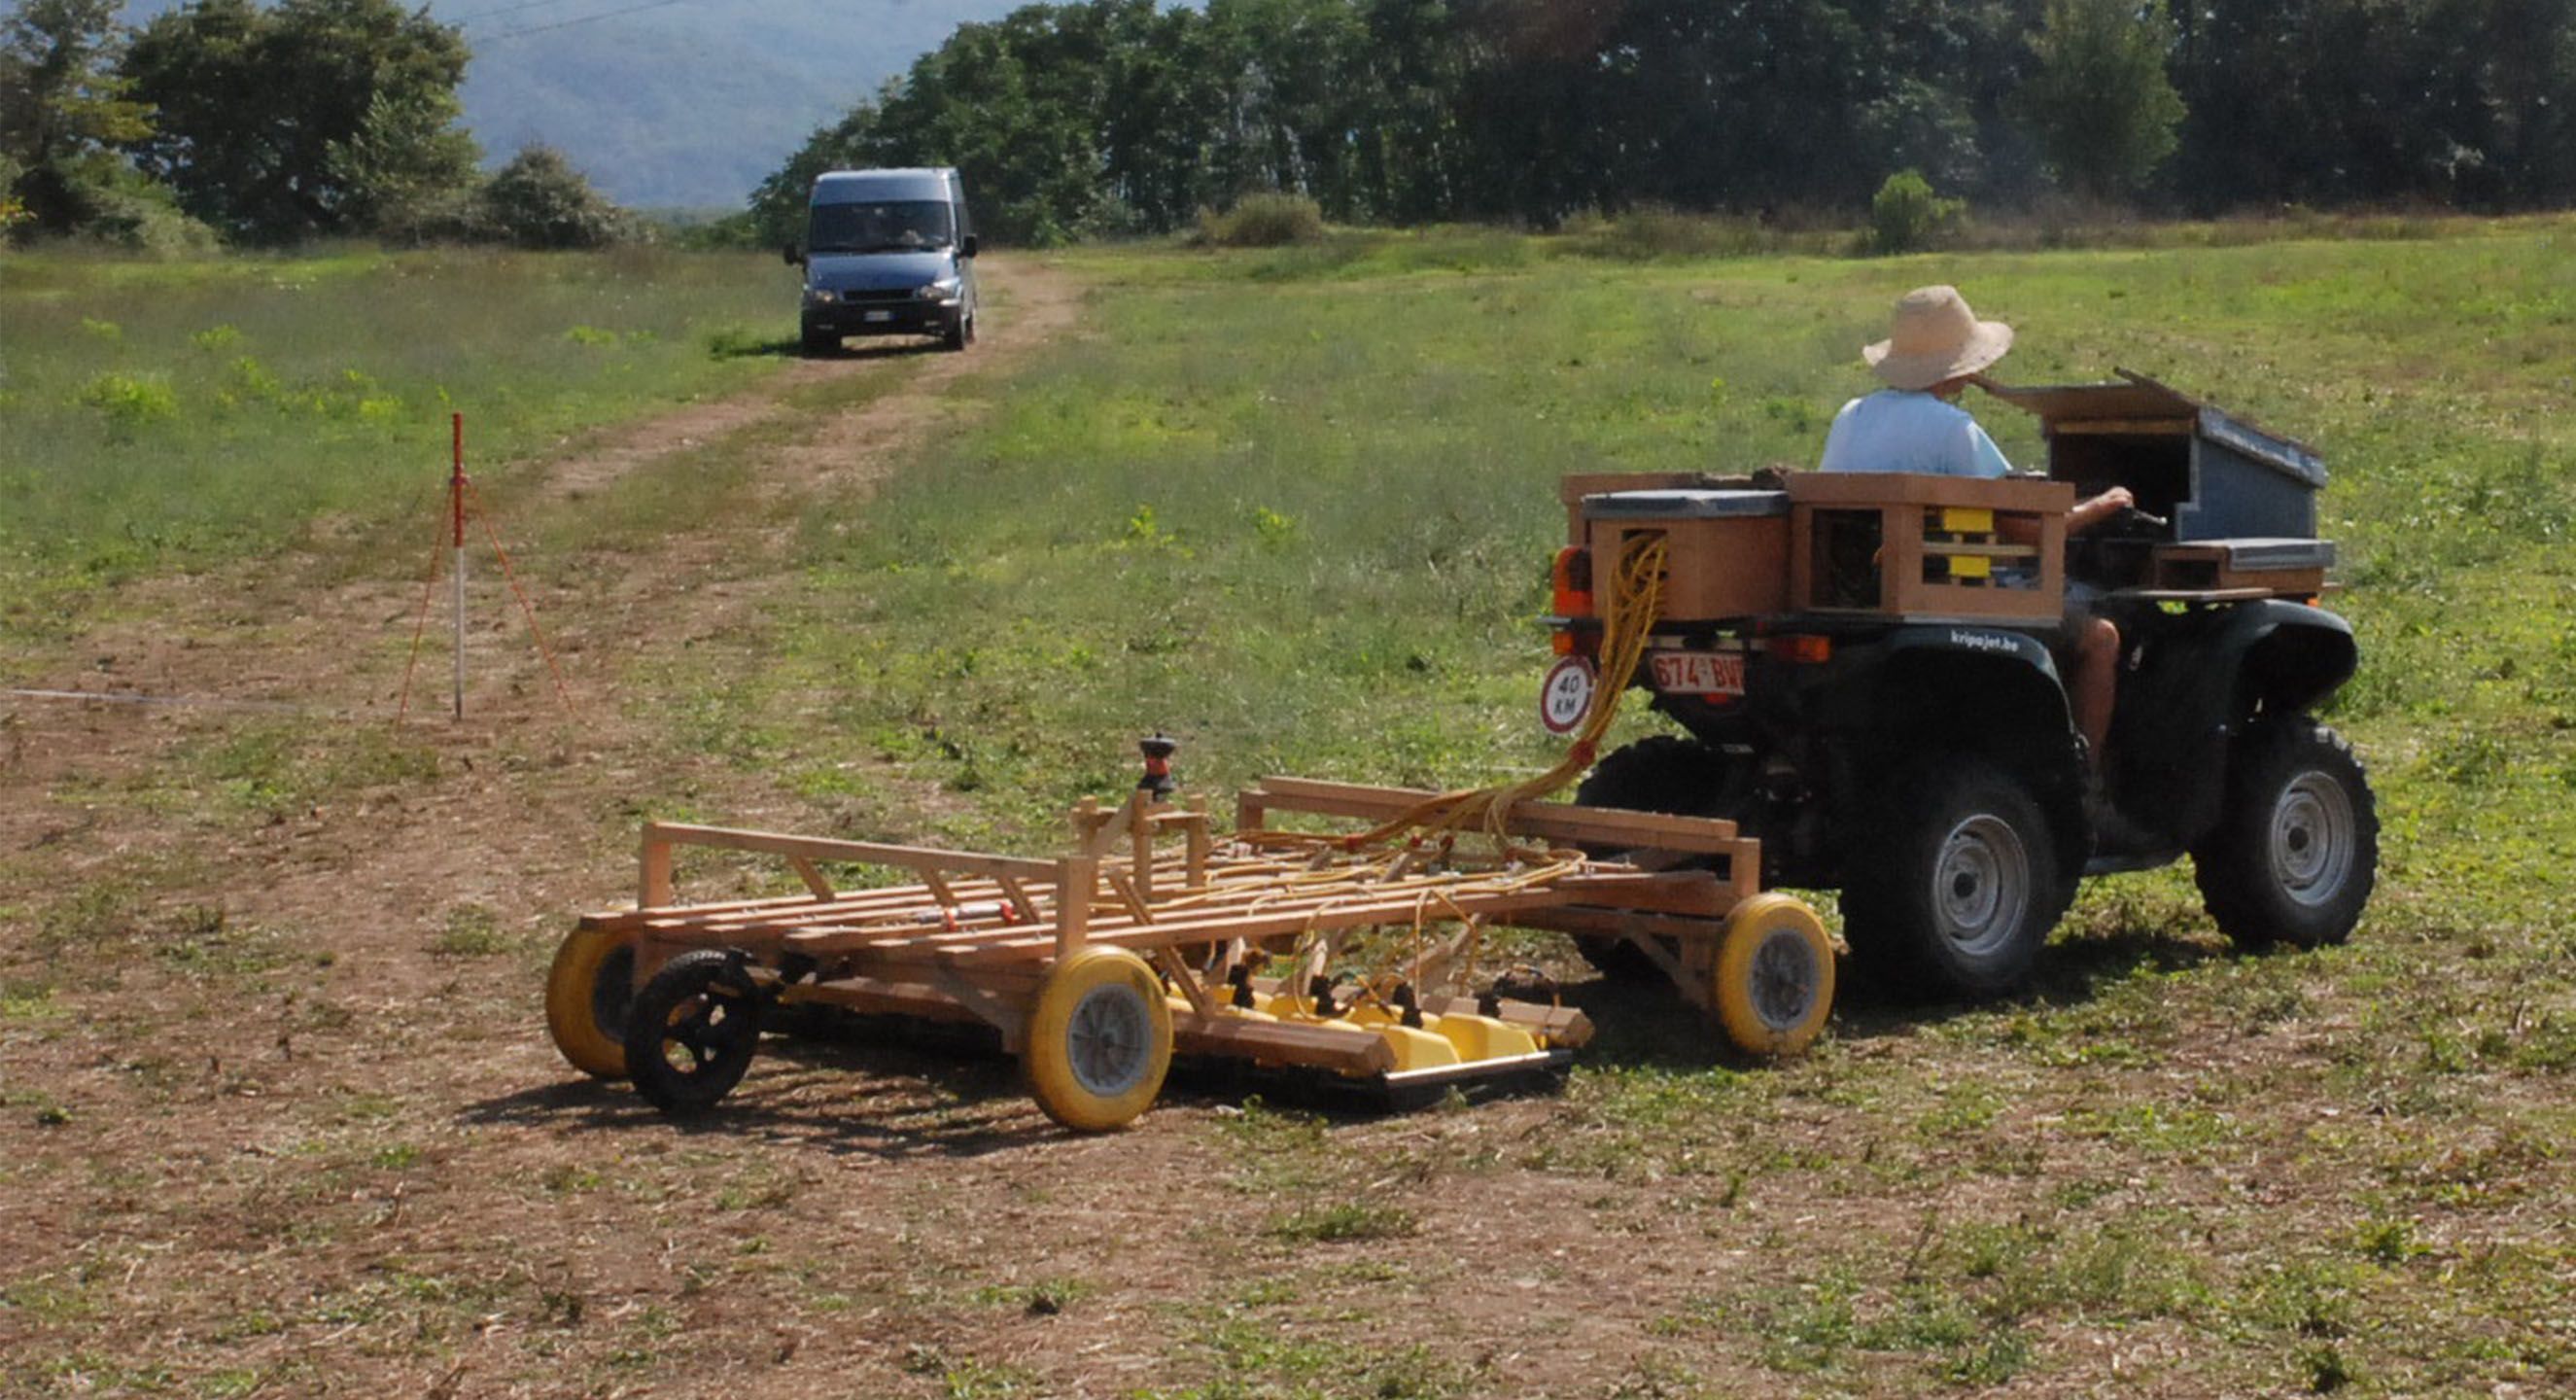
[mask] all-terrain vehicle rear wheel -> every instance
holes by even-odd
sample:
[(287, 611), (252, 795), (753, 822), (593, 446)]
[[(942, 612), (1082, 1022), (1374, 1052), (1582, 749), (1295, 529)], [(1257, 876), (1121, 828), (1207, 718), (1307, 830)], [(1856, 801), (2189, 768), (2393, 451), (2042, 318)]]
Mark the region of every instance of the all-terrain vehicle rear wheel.
[(1991, 998), (2021, 984), (2049, 932), (2063, 913), (2071, 883), (2061, 877), (2061, 856), (2049, 822), (2026, 786), (1989, 760), (1958, 754), (1916, 766), (1877, 798), (1849, 855), (1841, 900), (1855, 969), (1883, 988), (1913, 999)]
[[(1727, 755), (1700, 742), (1680, 736), (1654, 735), (1609, 753), (1578, 785), (1573, 800), (1576, 805), (1691, 816), (1737, 818), (1751, 790)], [(1613, 982), (1657, 982), (1665, 975), (1648, 955), (1626, 940), (1603, 936), (1576, 936), (1577, 949), (1592, 966)], [(1591, 855), (1616, 855), (1622, 852), (1592, 850)]]
[(2225, 934), (2240, 947), (2260, 948), (2283, 942), (2307, 949), (2342, 942), (2351, 934), (2374, 887), (2378, 852), (2378, 819), (2365, 771), (2345, 740), (2308, 715), (2258, 723), (2238, 739), (2232, 759), (2226, 808), (2217, 828), (2192, 850), (2195, 876), (2207, 910)]

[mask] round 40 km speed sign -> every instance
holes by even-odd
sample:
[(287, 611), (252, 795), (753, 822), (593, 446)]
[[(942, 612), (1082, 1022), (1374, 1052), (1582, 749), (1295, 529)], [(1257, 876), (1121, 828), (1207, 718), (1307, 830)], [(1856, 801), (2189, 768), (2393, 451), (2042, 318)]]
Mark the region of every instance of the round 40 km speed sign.
[(1568, 656), (1557, 661), (1547, 674), (1543, 683), (1540, 710), (1543, 725), (1551, 734), (1568, 735), (1579, 729), (1589, 709), (1597, 686), (1597, 670), (1590, 659), (1578, 656)]

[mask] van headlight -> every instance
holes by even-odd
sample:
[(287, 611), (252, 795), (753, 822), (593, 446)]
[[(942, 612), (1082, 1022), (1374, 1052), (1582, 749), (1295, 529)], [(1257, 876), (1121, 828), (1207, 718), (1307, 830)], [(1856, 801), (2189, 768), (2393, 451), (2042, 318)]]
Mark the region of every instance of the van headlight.
[(813, 304), (826, 305), (834, 303), (837, 299), (836, 293), (830, 289), (808, 288), (806, 292), (807, 300)]
[(934, 281), (918, 289), (917, 295), (924, 299), (943, 302), (956, 300), (960, 292), (961, 279), (952, 276)]

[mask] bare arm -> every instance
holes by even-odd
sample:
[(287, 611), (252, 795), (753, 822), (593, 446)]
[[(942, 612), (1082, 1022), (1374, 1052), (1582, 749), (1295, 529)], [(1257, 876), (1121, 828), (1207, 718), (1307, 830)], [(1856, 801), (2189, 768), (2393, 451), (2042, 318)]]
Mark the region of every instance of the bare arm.
[(2135, 496), (2126, 487), (2114, 486), (2099, 495), (2079, 503), (2069, 512), (2067, 527), (2069, 535), (2085, 533), (2100, 526), (2135, 504)]
[[(2134, 495), (2125, 487), (2115, 486), (2099, 495), (2077, 503), (2068, 513), (2066, 530), (2070, 536), (2083, 533), (2098, 527), (2135, 503)], [(2040, 536), (2035, 521), (2023, 518), (2008, 517), (1997, 526), (2001, 537), (2013, 543), (2036, 544)]]

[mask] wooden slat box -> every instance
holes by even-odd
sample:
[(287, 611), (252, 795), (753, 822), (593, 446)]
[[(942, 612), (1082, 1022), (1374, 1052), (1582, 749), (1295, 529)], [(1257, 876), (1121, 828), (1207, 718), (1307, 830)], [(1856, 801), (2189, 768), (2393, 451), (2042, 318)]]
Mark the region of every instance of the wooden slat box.
[(2161, 589), (2233, 590), (2258, 587), (2283, 596), (2314, 597), (2323, 590), (2327, 572), (2335, 562), (2335, 546), (2329, 541), (2295, 538), (2232, 538), (2159, 545), (2153, 548), (2151, 586)]
[(1659, 620), (1700, 622), (1769, 615), (1783, 610), (1788, 596), (1790, 499), (1786, 491), (1688, 488), (1615, 491), (1584, 496), (1581, 505), (1596, 587), (1606, 596), (1609, 577), (1630, 541), (1640, 535), (1663, 534), (1669, 543)]
[(1895, 615), (1922, 620), (2020, 622), (2057, 619), (2063, 615), (2066, 516), (2076, 496), (2066, 483), (2024, 478), (1980, 479), (1892, 473), (1810, 473), (1791, 477), (1787, 608), (1803, 612)]

